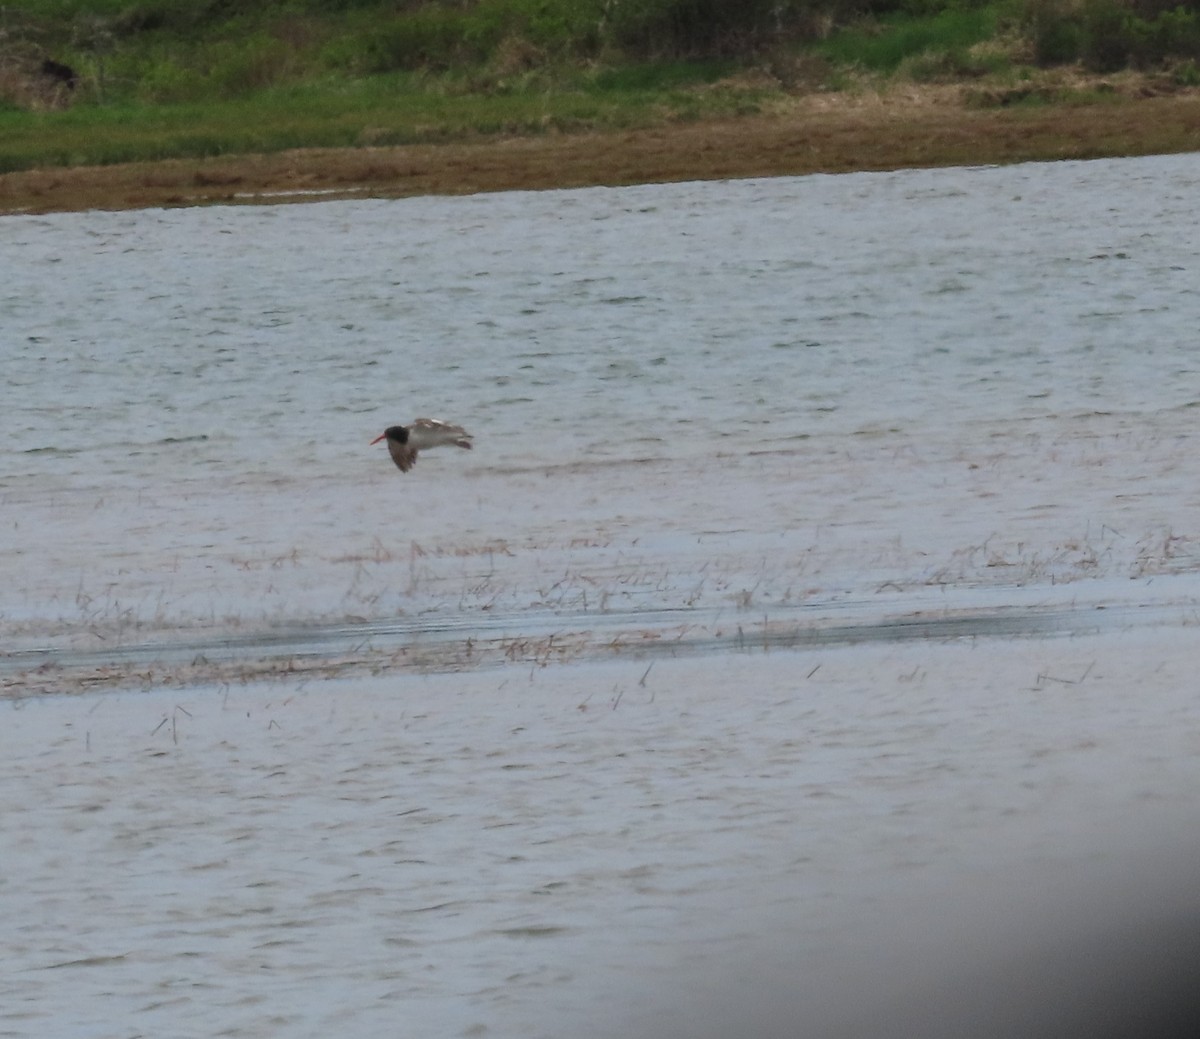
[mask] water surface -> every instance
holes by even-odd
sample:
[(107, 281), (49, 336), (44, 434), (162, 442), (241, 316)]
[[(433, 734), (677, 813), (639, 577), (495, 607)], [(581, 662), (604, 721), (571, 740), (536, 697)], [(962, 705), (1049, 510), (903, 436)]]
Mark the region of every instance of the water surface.
[[(885, 595), (1133, 577), (1192, 569), (1189, 532), (1181, 525), (1200, 372), (1195, 352), (1200, 184), (1193, 155), (1128, 160), (420, 199), (5, 218), (0, 228), (0, 317), (6, 359), (0, 382), (8, 449), (0, 458), (0, 499), (7, 525), (0, 623), (14, 648), (96, 650), (166, 639), (246, 639), (279, 627), (488, 622), (545, 636), (561, 611), (604, 618), (627, 612), (689, 611), (710, 632), (729, 611), (764, 617)], [(405, 477), (369, 442), (383, 427), (424, 413), (463, 423), (477, 435), (474, 452), (431, 452)]]

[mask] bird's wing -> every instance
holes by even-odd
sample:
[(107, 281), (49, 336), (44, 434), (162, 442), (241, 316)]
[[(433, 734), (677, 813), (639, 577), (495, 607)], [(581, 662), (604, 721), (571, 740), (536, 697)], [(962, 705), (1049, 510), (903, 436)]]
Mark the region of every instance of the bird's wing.
[(416, 449), (407, 444), (401, 444), (389, 439), (388, 444), (390, 455), (397, 467), (403, 472), (409, 471), (415, 463), (418, 453)]
[(467, 435), (463, 427), (437, 419), (425, 418), (416, 418), (409, 428), (422, 430), (432, 433), (436, 432), (451, 435)]

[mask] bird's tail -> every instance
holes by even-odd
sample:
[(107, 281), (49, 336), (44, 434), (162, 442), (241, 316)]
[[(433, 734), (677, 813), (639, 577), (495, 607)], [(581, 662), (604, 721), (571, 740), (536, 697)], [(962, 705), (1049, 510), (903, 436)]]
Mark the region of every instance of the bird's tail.
[(472, 446), (471, 440), (463, 438), (455, 440), (454, 443), (458, 447), (471, 450)]

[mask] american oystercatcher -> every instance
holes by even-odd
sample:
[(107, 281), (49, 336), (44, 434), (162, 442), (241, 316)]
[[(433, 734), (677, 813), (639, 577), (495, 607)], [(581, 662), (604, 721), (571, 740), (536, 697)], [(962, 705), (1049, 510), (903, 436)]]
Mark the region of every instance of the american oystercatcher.
[(417, 418), (409, 426), (393, 426), (386, 429), (383, 434), (373, 440), (372, 445), (385, 439), (393, 461), (402, 472), (407, 472), (415, 463), (419, 451), (445, 445), (451, 445), (466, 449), (472, 449), (472, 437), (463, 427), (428, 418)]

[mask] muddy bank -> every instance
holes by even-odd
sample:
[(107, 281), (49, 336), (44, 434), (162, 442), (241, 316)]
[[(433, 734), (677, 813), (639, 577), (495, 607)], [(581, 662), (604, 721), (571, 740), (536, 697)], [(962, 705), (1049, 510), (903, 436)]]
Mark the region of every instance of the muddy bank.
[(981, 108), (966, 106), (958, 89), (944, 93), (855, 97), (817, 96), (798, 100), (769, 113), (733, 119), (668, 125), (629, 131), (482, 139), (455, 143), (385, 148), (299, 150), (276, 154), (28, 171), (0, 176), (0, 213), (70, 211), (273, 201), (288, 202), (344, 197), (389, 197), (698, 180), (1173, 153), (1200, 149), (1200, 92), (1086, 104)]

